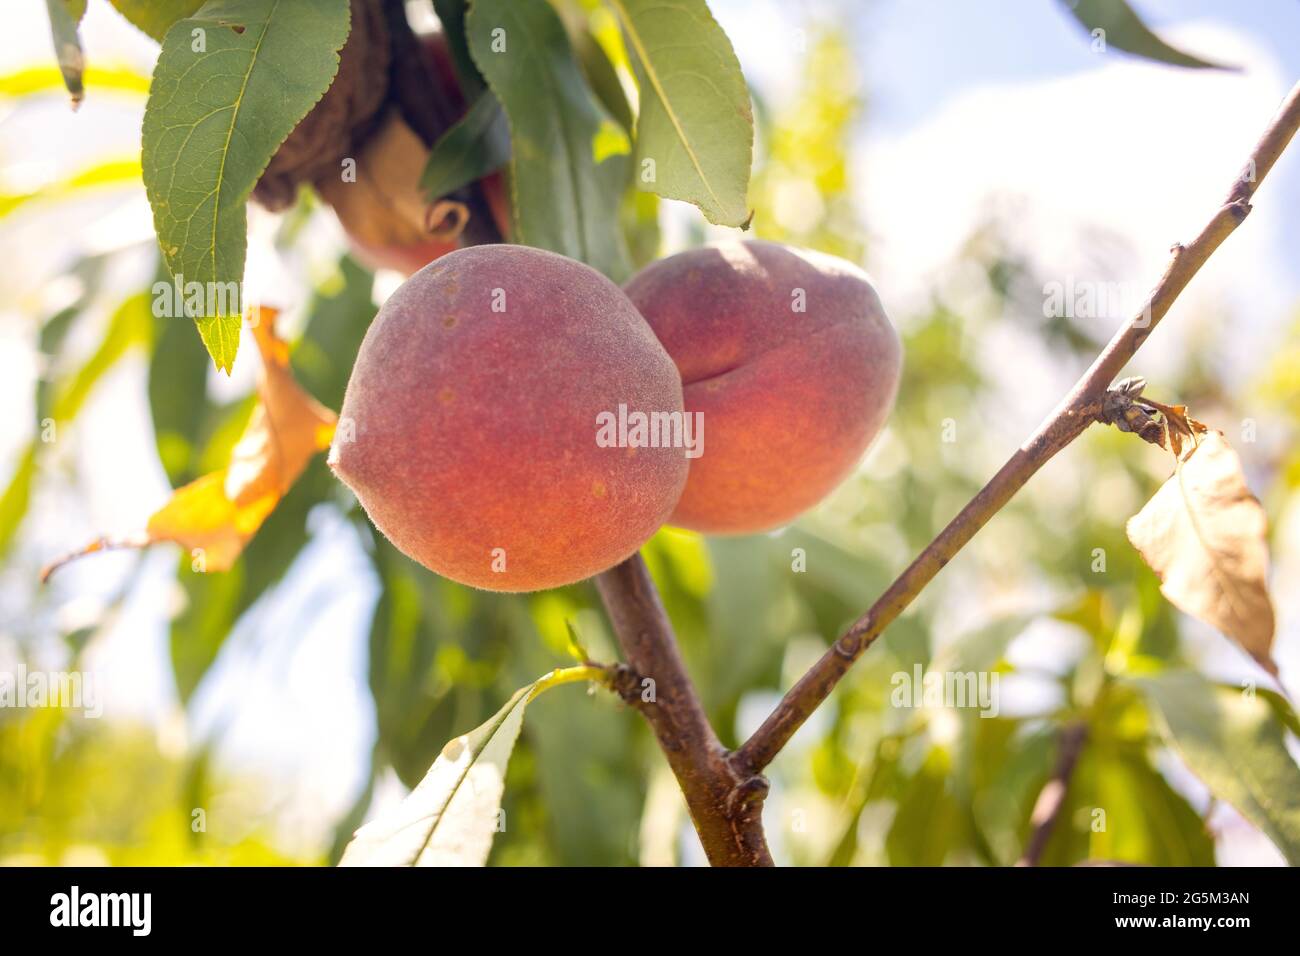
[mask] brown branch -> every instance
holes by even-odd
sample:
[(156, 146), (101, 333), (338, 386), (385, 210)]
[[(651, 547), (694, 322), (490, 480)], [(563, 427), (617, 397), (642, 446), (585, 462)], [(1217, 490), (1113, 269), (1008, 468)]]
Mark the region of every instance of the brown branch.
[(868, 610), (835, 643), (788, 692), (771, 715), (730, 759), (737, 775), (754, 774), (766, 767), (858, 658), (958, 552), (1044, 464), (1081, 434), (1100, 415), (1105, 390), (1145, 341), (1190, 280), (1250, 211), (1249, 201), (1300, 125), (1300, 87), (1298, 83), (1285, 99), (1220, 208), (1190, 244), (1173, 246), (1171, 262), (1149, 297), (1144, 310), (1124, 325), (1045, 422)]
[(1087, 724), (1078, 723), (1065, 726), (1060, 735), (1058, 759), (1055, 768), (1039, 795), (1031, 815), (1032, 832), (1017, 866), (1038, 866), (1049, 842), (1056, 823), (1065, 805), (1069, 784), (1088, 735)]
[(639, 553), (597, 576), (596, 584), (632, 674), (622, 678), (623, 697), (647, 718), (678, 782), (711, 865), (748, 866), (772, 864), (761, 826), (761, 808), (768, 782), (758, 774), (737, 774), (730, 766), (727, 753), (709, 723), (678, 650), (672, 628), (644, 561)]

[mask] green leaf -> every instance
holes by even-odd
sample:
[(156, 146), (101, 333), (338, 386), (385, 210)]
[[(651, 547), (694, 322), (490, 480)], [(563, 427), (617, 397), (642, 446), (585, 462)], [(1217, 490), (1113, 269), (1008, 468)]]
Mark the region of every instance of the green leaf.
[(638, 184), (666, 198), (684, 200), (698, 206), (710, 223), (746, 227), (751, 215), (747, 202), (753, 142), (753, 114), (747, 87), (731, 43), (710, 13), (704, 0), (610, 0), (620, 19), (635, 60), (641, 95), (636, 154)]
[(302, 336), (290, 356), (295, 377), (305, 389), (327, 407), (338, 408), (342, 403), (348, 381), (363, 338), (377, 310), (372, 297), (373, 275), (349, 256), (340, 260), (338, 272), (316, 289), (308, 311), (308, 319)]
[(4, 554), (8, 549), (18, 528), (27, 512), (36, 471), (36, 459), (37, 443), (31, 442), (23, 453), (5, 491), (0, 497), (0, 554)]
[(199, 573), (192, 570), (190, 554), (182, 553), (177, 578), (186, 596), (185, 608), (173, 621), (170, 632), (171, 663), (180, 701), (187, 704), (220, 653), (231, 632), (262, 597), (291, 571), (308, 541), (307, 515), (324, 500), (338, 483), (318, 456), (275, 508), (229, 572)]
[(0, 193), (0, 219), (31, 202), (59, 201), (79, 196), (84, 190), (111, 187), (135, 186), (140, 182), (141, 170), (138, 158), (112, 159), (96, 163), (66, 178), (42, 185), (36, 189), (10, 193)]
[(70, 95), (74, 110), (84, 98), (83, 75), (85, 63), (78, 32), (78, 25), (85, 11), (85, 0), (46, 0), (51, 26), (54, 48), (64, 83)]
[(589, 86), (605, 110), (630, 134), (635, 129), (635, 118), (616, 69), (607, 52), (590, 30), (580, 29), (574, 37), (575, 51)]
[(1090, 33), (1097, 30), (1103, 31), (1097, 38), (1110, 46), (1148, 59), (1173, 65), (1191, 68), (1234, 69), (1187, 54), (1167, 44), (1149, 29), (1125, 0), (1063, 0), (1067, 9)]
[(423, 780), (393, 812), (360, 828), (343, 855), (340, 866), (418, 866), (481, 865), (486, 861), (497, 825), (508, 763), (518, 737), (527, 704), (543, 691), (559, 684), (601, 679), (603, 673), (597, 668), (579, 666), (555, 671), (518, 690), (488, 722), (447, 744)]
[(143, 122), (143, 176), (167, 268), (188, 290), (192, 282), (200, 283), (214, 310), (209, 315), (207, 303), (195, 317), (205, 345), (219, 368), (229, 372), (239, 343), (240, 315), (227, 296), (213, 296), (212, 291), (240, 287), (246, 251), (246, 201), (278, 147), (327, 90), (339, 67), (339, 53), (350, 29), (348, 0), (211, 0), (192, 16), (174, 23), (164, 38)]
[[(50, 92), (64, 88), (63, 77), (55, 67), (34, 66), (18, 69), (0, 76), (0, 97), (19, 97)], [(149, 92), (149, 77), (127, 67), (91, 67), (86, 68), (85, 76), (96, 89), (143, 96)]]
[(507, 114), (512, 145), (511, 178), (517, 240), (546, 249), (583, 261), (619, 282), (630, 270), (617, 214), (628, 147), (625, 134), (597, 103), (585, 82), (560, 19), (546, 0), (477, 0), (471, 6), (466, 25), (470, 54)]
[(509, 126), (499, 102), (490, 92), (484, 92), (463, 116), (433, 146), (421, 179), (421, 186), (431, 200), (436, 200), (491, 173), (510, 160)]
[[(56, 428), (69, 422), (77, 416), (97, 383), (134, 346), (148, 343), (152, 334), (149, 294), (141, 292), (124, 300), (110, 318), (100, 343), (73, 375), (58, 380), (38, 390), (37, 412), (43, 430), (46, 419)], [(0, 554), (7, 549), (27, 509), (42, 443), (33, 441), (24, 451), (14, 474), (0, 499)], [(67, 332), (72, 318), (82, 310), (78, 308), (53, 320), (59, 329), (48, 328), (42, 336), (43, 353), (51, 338), (57, 343)]]
[(134, 346), (148, 343), (152, 337), (151, 296), (145, 291), (124, 299), (110, 319), (102, 340), (97, 348), (73, 377), (54, 391), (49, 414), (58, 423), (69, 421), (79, 413), (91, 391), (106, 372)]
[(1023, 632), (1034, 619), (1030, 616), (1012, 616), (997, 620), (988, 625), (961, 636), (945, 646), (937, 653), (929, 666), (929, 670), (941, 673), (959, 673), (987, 671), (994, 668), (1003, 657), (1010, 643)]
[(203, 4), (205, 0), (109, 0), (124, 18), (156, 41), (161, 42), (170, 27), (179, 20), (193, 15)]
[(465, 21), (467, 10), (467, 0), (433, 0), (434, 9), (446, 38), (461, 89), (467, 99), (476, 97), (483, 91), (484, 82), (470, 54), (465, 33)]
[(891, 866), (941, 866), (949, 851), (961, 836), (964, 825), (962, 809), (954, 798), (947, 771), (947, 757), (936, 747), (930, 751), (921, 767), (905, 788), (898, 801), (898, 807), (886, 838), (886, 846)]
[(1284, 727), (1270, 702), (1258, 695), (1212, 685), (1192, 672), (1174, 672), (1136, 682), (1147, 694), (1157, 712), (1164, 737), (1216, 797), (1230, 803), (1269, 838), (1292, 865), (1300, 865), (1300, 771), (1286, 747)]

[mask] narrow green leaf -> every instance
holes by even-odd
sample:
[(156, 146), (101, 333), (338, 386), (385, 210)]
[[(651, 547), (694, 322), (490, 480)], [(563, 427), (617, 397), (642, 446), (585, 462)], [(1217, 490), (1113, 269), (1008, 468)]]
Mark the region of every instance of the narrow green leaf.
[(1147, 27), (1126, 0), (1063, 0), (1067, 9), (1097, 41), (1147, 59), (1187, 68), (1235, 69), (1187, 54), (1167, 44)]
[(1259, 695), (1212, 685), (1194, 672), (1178, 672), (1137, 681), (1155, 707), (1164, 737), (1215, 796), (1234, 806), (1278, 847), (1291, 865), (1300, 865), (1300, 770), (1286, 747), (1284, 727), (1270, 703)]
[(483, 91), (484, 82), (469, 52), (465, 31), (465, 22), (467, 11), (467, 0), (433, 0), (433, 6), (447, 41), (461, 89), (467, 99), (475, 98)]
[(143, 291), (124, 300), (111, 317), (101, 343), (75, 375), (54, 392), (49, 413), (56, 423), (68, 422), (79, 413), (94, 386), (132, 347), (148, 343), (152, 335), (151, 298), (149, 293)]
[(606, 111), (610, 113), (623, 129), (630, 134), (635, 130), (635, 120), (617, 71), (605, 49), (591, 31), (583, 29), (574, 37), (576, 54), (589, 86)]
[[(0, 76), (0, 96), (19, 97), (50, 92), (64, 88), (62, 76), (57, 68), (36, 66), (18, 69)], [(150, 78), (128, 67), (98, 67), (90, 66), (85, 69), (84, 80), (99, 90), (105, 90), (113, 92), (145, 95), (149, 92)]]
[(704, 0), (609, 0), (620, 18), (634, 60), (641, 90), (636, 153), (638, 186), (666, 198), (684, 200), (698, 206), (710, 223), (746, 227), (751, 215), (747, 202), (753, 142), (753, 114), (748, 91), (731, 43), (710, 13)]
[(511, 178), (517, 238), (522, 243), (548, 249), (585, 262), (619, 282), (630, 270), (617, 212), (629, 146), (617, 123), (598, 105), (584, 79), (560, 19), (547, 0), (475, 0), (467, 17), (466, 30), (471, 55), (507, 114), (512, 145)]
[(579, 666), (555, 671), (520, 689), (492, 718), (478, 728), (448, 743), (425, 777), (392, 813), (360, 828), (339, 862), (343, 866), (418, 866), (481, 865), (486, 861), (497, 825), (507, 766), (521, 728), (527, 703), (543, 691), (559, 684), (600, 679), (602, 672), (596, 668)]
[(1024, 631), (1033, 620), (1032, 616), (1010, 616), (963, 635), (941, 649), (935, 656), (929, 666), (930, 671), (942, 673), (959, 673), (987, 671), (995, 668), (1004, 655), (1011, 642)]
[(85, 62), (78, 32), (78, 25), (85, 11), (85, 0), (46, 0), (51, 26), (54, 48), (64, 83), (70, 95), (74, 110), (84, 99), (83, 77)]
[(510, 160), (509, 129), (505, 114), (495, 96), (486, 90), (474, 103), (463, 117), (444, 134), (433, 147), (421, 179), (421, 186), (432, 201), (436, 200), (491, 173)]
[(165, 35), (144, 117), (142, 168), (160, 245), (169, 271), (187, 290), (187, 314), (194, 312), (187, 289), (196, 281), (204, 291), (204, 307), (191, 316), (218, 368), (229, 371), (238, 346), (240, 319), (237, 303), (241, 296), (216, 295), (221, 290), (240, 288), (246, 251), (246, 199), (277, 149), (328, 88), (338, 69), (339, 53), (350, 28), (348, 0), (210, 0), (191, 17), (177, 21)]
[(105, 160), (64, 179), (43, 185), (36, 189), (17, 193), (0, 193), (0, 219), (31, 202), (68, 199), (76, 196), (88, 189), (139, 184), (141, 169), (138, 158)]
[(32, 441), (24, 451), (12, 476), (0, 499), (0, 556), (7, 551), (22, 520), (26, 514), (30, 501), (31, 493), (36, 471), (36, 459), (37, 443)]
[(156, 41), (161, 42), (170, 27), (179, 20), (193, 15), (203, 4), (205, 0), (109, 0), (124, 18)]
[[(38, 391), (37, 412), (42, 430), (49, 426), (58, 428), (76, 417), (99, 381), (134, 346), (147, 343), (151, 336), (150, 299), (148, 293), (139, 293), (124, 300), (111, 317), (99, 345), (72, 376), (57, 381)], [(25, 451), (14, 474), (0, 499), (0, 555), (5, 552), (26, 513), (36, 472), (37, 456), (43, 442), (33, 441)], [(60, 338), (67, 331), (65, 327), (55, 338)]]

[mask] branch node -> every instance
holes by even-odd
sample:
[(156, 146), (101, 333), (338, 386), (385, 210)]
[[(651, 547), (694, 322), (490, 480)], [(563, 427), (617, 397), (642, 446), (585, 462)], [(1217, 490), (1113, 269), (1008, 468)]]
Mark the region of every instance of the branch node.
[(854, 628), (839, 638), (833, 645), (834, 653), (850, 662), (854, 662), (861, 652), (862, 646), (862, 634), (858, 629)]
[(1105, 393), (1102, 405), (1097, 417), (1101, 422), (1113, 425), (1121, 431), (1134, 433), (1147, 442), (1163, 447), (1165, 443), (1164, 436), (1164, 426), (1154, 416), (1157, 411), (1141, 399), (1141, 394), (1147, 383), (1144, 378), (1136, 376), (1121, 380)]
[(639, 707), (643, 702), (641, 697), (642, 677), (634, 669), (623, 663), (619, 662), (612, 665), (607, 665), (610, 672), (610, 687), (623, 702), (634, 707)]
[(727, 798), (727, 815), (737, 818), (748, 817), (760, 811), (770, 789), (770, 782), (762, 774), (754, 774), (744, 779), (733, 788)]

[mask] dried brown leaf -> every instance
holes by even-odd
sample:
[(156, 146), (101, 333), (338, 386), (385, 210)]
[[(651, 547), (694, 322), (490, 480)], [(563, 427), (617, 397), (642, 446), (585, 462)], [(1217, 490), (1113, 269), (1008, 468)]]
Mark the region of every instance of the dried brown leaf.
[(260, 399), (225, 468), (206, 475), (176, 490), (169, 501), (149, 518), (145, 531), (119, 540), (100, 539), (49, 566), (42, 574), (43, 579), (69, 560), (112, 547), (142, 547), (162, 541), (176, 542), (191, 550), (202, 549), (205, 571), (225, 571), (233, 564), (248, 541), (301, 474), (313, 455), (329, 447), (337, 416), (306, 393), (292, 376), (285, 343), (274, 335), (275, 310), (261, 309), (253, 330), (264, 364), (258, 388)]
[[(1213, 626), (1234, 640), (1270, 673), (1277, 673), (1270, 653), (1276, 623), (1267, 583), (1269, 559), (1266, 540), (1267, 522), (1263, 508), (1247, 487), (1241, 463), (1220, 432), (1205, 429), (1194, 443), (1186, 442), (1174, 473), (1127, 526), (1128, 537), (1162, 581), (1161, 592), (1178, 608)], [(1191, 419), (1188, 435), (1205, 428)]]

